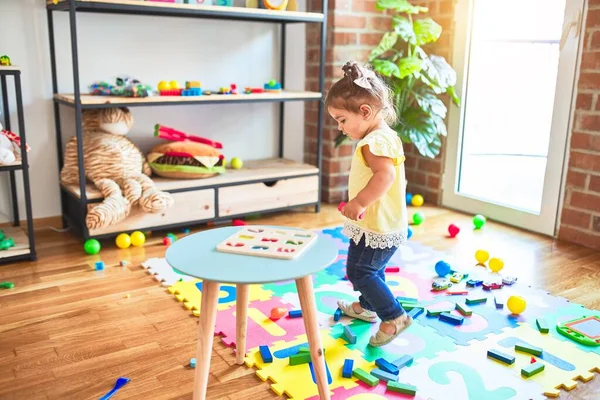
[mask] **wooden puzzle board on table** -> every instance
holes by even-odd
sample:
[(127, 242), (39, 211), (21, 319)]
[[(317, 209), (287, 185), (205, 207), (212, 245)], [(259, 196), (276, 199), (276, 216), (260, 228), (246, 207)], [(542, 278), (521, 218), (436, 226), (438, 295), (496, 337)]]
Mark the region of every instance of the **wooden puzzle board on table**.
[(220, 243), (216, 248), (219, 251), (228, 253), (290, 260), (298, 257), (315, 242), (317, 235), (313, 232), (295, 229), (279, 228), (273, 228), (261, 226), (246, 226)]

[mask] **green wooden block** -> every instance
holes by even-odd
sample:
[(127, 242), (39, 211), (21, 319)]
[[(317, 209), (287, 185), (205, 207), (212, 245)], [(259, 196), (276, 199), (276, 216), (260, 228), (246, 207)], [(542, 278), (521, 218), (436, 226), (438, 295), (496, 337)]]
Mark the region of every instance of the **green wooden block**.
[(515, 350), (519, 351), (538, 356), (541, 356), (543, 349), (535, 346), (524, 344), (515, 344)]
[(472, 311), (466, 304), (460, 303), (456, 303), (456, 310), (458, 310), (462, 315), (466, 316), (470, 316), (472, 315)]
[(436, 317), (445, 312), (449, 312), (453, 311), (449, 308), (447, 309), (435, 309), (433, 310), (427, 309), (427, 316), (432, 317), (430, 316), (434, 316)]
[(311, 361), (311, 357), (310, 353), (304, 352), (303, 352), (295, 354), (289, 356), (289, 365), (295, 365), (306, 364), (310, 362)]
[(543, 363), (539, 362), (534, 362), (536, 363), (526, 365), (526, 366), (521, 369), (521, 374), (526, 377), (530, 377), (539, 373), (544, 370), (545, 366)]
[(487, 296), (470, 296), (472, 297), (467, 297), (466, 301), (465, 301), (467, 305), (483, 303), (487, 302)]
[(417, 303), (411, 302), (401, 302), (400, 304), (404, 310), (405, 309), (406, 311), (410, 311), (415, 308), (423, 308), (425, 307)]
[(416, 394), (417, 390), (416, 386), (414, 386), (397, 382), (395, 382), (391, 381), (387, 383), (387, 390), (394, 392), (401, 393), (413, 396), (417, 395)]
[(368, 373), (362, 369), (361, 368), (357, 368), (352, 371), (352, 375), (360, 380), (366, 384), (373, 387), (379, 384), (379, 379)]
[(549, 333), (549, 328), (547, 323), (544, 318), (539, 318), (536, 320), (536, 324), (537, 326), (539, 331), (543, 333)]
[(309, 353), (310, 351), (311, 350), (307, 347), (300, 347), (298, 350), (299, 353)]

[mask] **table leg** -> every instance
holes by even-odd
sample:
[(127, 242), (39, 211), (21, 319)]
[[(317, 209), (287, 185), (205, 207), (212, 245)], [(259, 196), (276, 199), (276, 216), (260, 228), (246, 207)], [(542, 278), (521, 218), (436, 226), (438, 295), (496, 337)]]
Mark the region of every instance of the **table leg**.
[(193, 400), (206, 400), (206, 395), (211, 359), (215, 325), (216, 321), (217, 308), (220, 286), (218, 282), (213, 282), (204, 280), (202, 288), (201, 307), (199, 319), (199, 328), (198, 343), (196, 355), (197, 366), (196, 364), (195, 378)]
[(249, 294), (250, 285), (244, 284), (237, 284), (236, 305), (236, 364), (241, 365), (245, 362), (244, 361), (246, 350), (247, 321)]
[(330, 399), (326, 370), (324, 354), (322, 347), (322, 343), (319, 328), (316, 305), (312, 280), (310, 275), (303, 278), (297, 279), (296, 282), (305, 328), (307, 335), (313, 366), (318, 387), (319, 397), (322, 400)]

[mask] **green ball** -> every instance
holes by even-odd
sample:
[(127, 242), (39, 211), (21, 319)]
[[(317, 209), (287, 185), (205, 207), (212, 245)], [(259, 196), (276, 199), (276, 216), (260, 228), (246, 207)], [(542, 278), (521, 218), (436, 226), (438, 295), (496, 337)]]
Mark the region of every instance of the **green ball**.
[(420, 212), (415, 212), (412, 217), (414, 225), (419, 225), (424, 222), (425, 218), (424, 214)]
[(473, 223), (475, 227), (475, 229), (480, 229), (484, 226), (486, 222), (486, 218), (482, 215), (478, 214), (473, 217)]
[(268, 82), (268, 86), (272, 87), (276, 85), (277, 81), (276, 83), (276, 80), (273, 79)]
[(101, 249), (101, 245), (99, 241), (95, 239), (88, 239), (84, 244), (84, 249), (86, 253), (90, 255), (94, 255), (99, 253)]

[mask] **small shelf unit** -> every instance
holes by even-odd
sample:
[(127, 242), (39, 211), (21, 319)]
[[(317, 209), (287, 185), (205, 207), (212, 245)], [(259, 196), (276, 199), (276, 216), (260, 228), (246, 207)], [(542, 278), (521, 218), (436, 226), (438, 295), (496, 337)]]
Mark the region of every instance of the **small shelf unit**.
[[(63, 0), (56, 2), (47, 0), (47, 9), (55, 118), (59, 169), (63, 167), (63, 154), (60, 110), (61, 106), (75, 109), (75, 131), (78, 142), (78, 163), (80, 180), (78, 185), (61, 185), (61, 199), (63, 224), (72, 226), (86, 239), (111, 237), (123, 232), (138, 230), (171, 229), (211, 221), (218, 221), (260, 213), (274, 212), (302, 206), (314, 206), (316, 213), (320, 210), (323, 102), (326, 25), (327, 0), (323, 0), (322, 13), (266, 10), (262, 9), (153, 2), (134, 0)], [(281, 38), (279, 80), (285, 88), (286, 25), (293, 23), (317, 23), (321, 27), (319, 82), (319, 92), (297, 91), (286, 91), (255, 94), (189, 96), (155, 96), (143, 98), (132, 98), (81, 94), (80, 88), (77, 31), (77, 14), (82, 12), (141, 15), (225, 20), (229, 23), (244, 21), (279, 24)], [(272, 159), (249, 161), (239, 170), (228, 170), (226, 174), (204, 179), (187, 180), (152, 178), (159, 189), (170, 192), (176, 200), (173, 208), (157, 214), (145, 214), (133, 209), (130, 216), (116, 225), (90, 231), (85, 224), (86, 212), (103, 198), (94, 185), (85, 180), (82, 143), (82, 111), (88, 109), (119, 107), (154, 107), (159, 106), (252, 103), (279, 102), (279, 154)], [(283, 133), (284, 103), (291, 101), (318, 101), (318, 136), (316, 166), (286, 160), (284, 156)], [(60, 93), (58, 87), (53, 12), (69, 12), (74, 93)]]
[[(7, 76), (12, 76), (14, 80), (18, 123), (18, 133), (21, 140), (21, 160), (11, 164), (0, 166), (0, 172), (9, 172), (11, 198), (13, 209), (13, 226), (0, 226), (5, 236), (14, 240), (15, 246), (5, 250), (0, 250), (0, 264), (26, 260), (35, 261), (37, 257), (36, 255), (30, 187), (28, 159), (26, 149), (26, 139), (21, 86), (21, 69), (17, 66), (0, 66), (0, 81), (4, 120), (4, 129), (11, 131), (11, 125), (7, 81)], [(25, 208), (27, 225), (26, 232), (21, 226), (18, 203), (17, 181), (16, 172), (21, 171), (23, 182), (23, 188), (25, 200)]]

